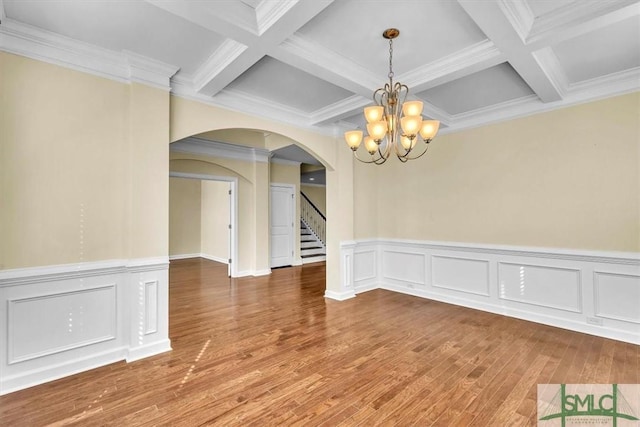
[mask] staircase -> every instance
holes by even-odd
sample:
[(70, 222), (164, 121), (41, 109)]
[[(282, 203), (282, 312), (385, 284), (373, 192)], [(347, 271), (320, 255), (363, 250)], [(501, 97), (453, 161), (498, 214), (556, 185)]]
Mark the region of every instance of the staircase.
[(300, 223), (300, 251), (303, 264), (324, 261), (326, 260), (326, 249), (324, 245), (307, 226), (302, 220)]
[(326, 232), (326, 219), (322, 213), (309, 199), (305, 194), (301, 192), (301, 199), (300, 208), (301, 212), (300, 231), (300, 251), (303, 264), (324, 261), (326, 260), (325, 234)]

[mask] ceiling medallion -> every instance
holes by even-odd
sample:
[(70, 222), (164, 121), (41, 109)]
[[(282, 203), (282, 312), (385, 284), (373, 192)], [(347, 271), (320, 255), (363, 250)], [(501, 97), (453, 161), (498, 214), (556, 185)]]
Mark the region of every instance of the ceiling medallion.
[[(376, 105), (363, 108), (367, 126), (368, 135), (364, 137), (364, 145), (371, 158), (364, 160), (358, 156), (357, 151), (363, 139), (363, 130), (354, 130), (345, 132), (345, 140), (353, 152), (356, 159), (365, 163), (383, 164), (390, 156), (392, 151), (403, 162), (419, 158), (427, 152), (428, 145), (437, 134), (440, 122), (436, 120), (422, 120), (423, 101), (406, 101), (409, 90), (406, 85), (393, 81), (394, 73), (392, 68), (393, 48), (393, 40), (399, 36), (400, 31), (392, 27), (383, 32), (383, 37), (389, 40), (389, 82), (374, 92), (373, 99)], [(421, 140), (420, 149), (415, 148)]]

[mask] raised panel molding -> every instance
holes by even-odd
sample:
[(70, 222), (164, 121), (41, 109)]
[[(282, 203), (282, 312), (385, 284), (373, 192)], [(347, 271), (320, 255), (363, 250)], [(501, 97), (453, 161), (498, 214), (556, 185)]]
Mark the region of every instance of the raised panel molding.
[(569, 250), (448, 242), (378, 239), (341, 242), (341, 273), (346, 279), (341, 288), (324, 294), (327, 298), (343, 299), (353, 291), (357, 294), (375, 289), (384, 289), (581, 332), (640, 345), (640, 253)]
[(145, 291), (145, 325), (144, 332), (146, 335), (158, 332), (158, 308), (159, 304), (158, 297), (158, 280), (148, 281), (144, 283)]
[(489, 296), (490, 291), (489, 286), (489, 262), (485, 260), (452, 257), (437, 255), (439, 256), (432, 256), (432, 286), (467, 293), (485, 296)]
[(129, 361), (154, 355), (171, 349), (168, 337), (168, 257), (116, 260), (0, 271), (0, 319), (4, 319), (0, 333), (0, 395), (12, 392), (125, 359)]
[(582, 312), (581, 275), (579, 270), (574, 269), (515, 263), (498, 262), (498, 295), (500, 299), (579, 313)]
[(612, 273), (596, 271), (594, 273), (594, 303), (595, 307), (594, 314), (599, 317), (615, 320), (640, 324), (640, 275)]
[(390, 279), (411, 284), (426, 285), (425, 266), (426, 263), (424, 254), (387, 249), (383, 249), (382, 254), (382, 276), (386, 279)]
[(114, 339), (116, 335), (116, 284), (110, 284), (103, 286), (65, 292), (51, 293), (25, 298), (8, 299), (7, 334), (8, 364), (10, 365)]
[(361, 281), (375, 279), (377, 276), (376, 267), (377, 259), (375, 250), (369, 250), (365, 251), (354, 253), (354, 281)]

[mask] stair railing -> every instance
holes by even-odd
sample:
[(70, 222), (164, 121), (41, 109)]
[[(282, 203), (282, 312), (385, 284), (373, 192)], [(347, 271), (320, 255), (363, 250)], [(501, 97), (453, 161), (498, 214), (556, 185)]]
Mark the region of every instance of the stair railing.
[(301, 219), (323, 244), (326, 245), (326, 218), (322, 213), (310, 200), (305, 194), (301, 192), (301, 204), (300, 202)]

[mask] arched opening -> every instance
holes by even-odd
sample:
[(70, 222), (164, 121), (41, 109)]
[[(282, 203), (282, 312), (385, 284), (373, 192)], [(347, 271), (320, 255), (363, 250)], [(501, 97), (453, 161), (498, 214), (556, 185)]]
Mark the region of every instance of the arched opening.
[[(309, 203), (301, 193), (302, 178), (311, 172), (320, 182), (313, 188), (317, 206), (325, 206), (326, 190), (324, 182), (324, 163), (296, 141), (279, 133), (237, 128), (210, 130), (189, 136), (172, 142), (170, 149), (170, 173), (172, 181), (183, 178), (237, 183), (229, 202), (236, 203), (235, 208), (228, 209), (237, 213), (236, 221), (230, 224), (233, 233), (230, 238), (235, 251), (229, 258), (231, 266), (229, 270), (232, 277), (268, 275), (271, 268), (286, 265), (298, 265), (326, 260), (326, 209), (322, 216), (325, 222), (320, 229), (311, 227), (310, 221), (303, 222), (301, 203)], [(290, 219), (291, 227), (290, 261), (274, 265), (275, 252), (282, 246), (277, 244), (282, 236), (274, 237), (274, 201), (281, 200), (273, 197), (273, 185), (291, 187), (294, 209)], [(172, 240), (177, 234), (170, 230), (170, 257), (181, 257), (174, 250), (176, 246)], [(177, 211), (174, 202), (182, 199), (171, 194), (170, 189), (170, 212)], [(181, 224), (171, 216), (170, 226)], [(223, 260), (214, 256), (208, 259)], [(193, 254), (204, 253), (196, 250)], [(321, 235), (322, 239), (315, 237)]]

